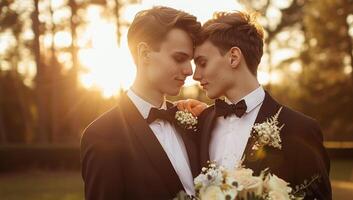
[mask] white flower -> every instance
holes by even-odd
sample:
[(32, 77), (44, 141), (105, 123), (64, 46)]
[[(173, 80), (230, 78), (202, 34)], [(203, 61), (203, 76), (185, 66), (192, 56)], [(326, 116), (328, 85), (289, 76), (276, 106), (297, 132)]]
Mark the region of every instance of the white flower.
[(264, 144), (268, 144), (270, 142), (271, 138), (268, 134), (263, 134), (262, 138), (261, 136), (260, 138), (260, 142)]
[(226, 173), (228, 177), (232, 177), (238, 180), (239, 179), (244, 179), (252, 177), (253, 171), (252, 169), (246, 168), (235, 168), (231, 170), (227, 170)]
[(281, 143), (280, 132), (284, 125), (280, 127), (278, 126), (279, 124), (278, 118), (280, 113), (282, 109), (282, 107), (281, 107), (276, 114), (269, 119), (262, 123), (256, 123), (253, 128), (254, 135), (257, 139), (257, 140), (252, 148), (253, 150), (257, 150), (261, 147), (267, 145), (271, 146), (275, 148), (281, 149), (282, 147)]
[(200, 199), (205, 200), (221, 200), (225, 199), (225, 196), (221, 190), (220, 187), (211, 185), (213, 186), (211, 186), (204, 188), (200, 191)]
[(275, 192), (275, 194), (280, 193), (286, 198), (284, 199), (290, 199), (290, 195), (289, 194), (292, 190), (288, 185), (290, 184), (275, 175), (269, 174), (266, 178), (264, 182), (264, 187), (270, 194), (271, 190), (273, 192)]
[(177, 111), (175, 115), (175, 118), (180, 126), (184, 128), (184, 129), (193, 130), (195, 131), (196, 130), (196, 126), (198, 122), (197, 119), (197, 117), (194, 117), (189, 111), (185, 110), (186, 111)]
[(238, 197), (238, 192), (236, 188), (233, 188), (223, 191), (224, 192), (224, 196), (227, 197), (229, 197), (229, 199), (236, 199), (237, 195)]
[(250, 194), (254, 195), (255, 198), (270, 200), (289, 200), (294, 199), (298, 200), (301, 198), (297, 198), (291, 193), (292, 191), (287, 182), (275, 175), (268, 173), (267, 169), (262, 171), (259, 176), (253, 176), (253, 169), (246, 168), (240, 164), (232, 169), (227, 169), (214, 163), (210, 162), (207, 167), (202, 168), (202, 173), (194, 179), (196, 195), (195, 198), (201, 200), (205, 200), (243, 199), (247, 200)]
[(203, 174), (199, 174), (198, 176), (194, 178), (194, 184), (200, 187), (202, 187), (208, 184), (209, 182), (207, 179), (207, 175)]
[(263, 180), (259, 177), (251, 177), (251, 178), (240, 181), (240, 184), (247, 190), (251, 192), (253, 192), (257, 195), (260, 195), (262, 192), (262, 186)]
[(225, 176), (226, 182), (226, 183), (235, 187), (236, 187), (237, 191), (239, 191), (239, 196), (245, 198), (248, 191), (249, 192), (254, 192), (255, 195), (259, 195), (259, 197), (262, 193), (262, 182), (263, 184), (262, 178), (253, 176), (253, 172), (251, 169), (245, 168), (236, 168), (232, 170), (228, 170), (225, 172), (226, 178)]
[(251, 178), (243, 179), (239, 179), (239, 184), (244, 188), (243, 190), (239, 192), (239, 197), (241, 197), (246, 198), (247, 194), (252, 192), (253, 193), (257, 196), (261, 196), (263, 191), (263, 180), (259, 177), (249, 177)]
[(203, 173), (199, 174), (194, 180), (194, 184), (195, 184), (197, 188), (202, 187), (204, 187), (210, 185), (218, 185), (222, 183), (223, 177), (222, 171), (223, 169), (218, 167), (218, 169), (215, 165), (211, 164), (209, 168), (205, 168), (203, 171)]
[(268, 195), (268, 200), (290, 200), (289, 196), (286, 195), (278, 191), (270, 191)]

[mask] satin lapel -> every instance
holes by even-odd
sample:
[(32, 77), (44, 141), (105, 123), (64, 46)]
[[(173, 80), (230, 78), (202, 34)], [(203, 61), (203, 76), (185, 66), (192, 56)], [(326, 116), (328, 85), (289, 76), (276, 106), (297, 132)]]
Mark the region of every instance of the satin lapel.
[(205, 119), (202, 123), (201, 128), (201, 132), (200, 155), (201, 167), (206, 167), (207, 165), (207, 161), (211, 160), (210, 159), (209, 154), (209, 148), (210, 142), (212, 135), (212, 131), (215, 125), (216, 119), (217, 119), (216, 114), (215, 106), (212, 106), (210, 113), (206, 116), (205, 115)]
[(193, 177), (195, 177), (198, 175), (199, 171), (199, 162), (197, 152), (198, 154), (197, 148), (195, 142), (192, 137), (194, 136), (190, 134), (196, 134), (195, 132), (187, 131), (185, 130), (175, 123), (174, 122), (174, 126), (177, 132), (182, 138), (187, 152), (191, 170)]
[[(262, 123), (266, 121), (266, 119), (276, 114), (276, 113), (280, 107), (280, 106), (266, 91), (265, 96), (265, 98), (254, 123), (254, 124), (258, 123)], [(252, 150), (252, 148), (256, 141), (255, 138), (250, 136), (247, 143), (245, 150), (243, 154), (244, 161), (243, 163), (245, 166), (254, 170), (254, 172), (259, 172), (259, 168), (262, 160), (256, 153), (256, 151)]]
[(168, 157), (158, 140), (143, 117), (141, 115), (137, 109), (126, 94), (122, 94), (121, 99), (122, 106), (121, 107), (126, 118), (138, 141), (140, 142), (144, 149), (152, 164), (155, 168), (157, 172), (159, 172), (161, 177), (164, 181), (172, 195), (175, 195), (183, 186)]

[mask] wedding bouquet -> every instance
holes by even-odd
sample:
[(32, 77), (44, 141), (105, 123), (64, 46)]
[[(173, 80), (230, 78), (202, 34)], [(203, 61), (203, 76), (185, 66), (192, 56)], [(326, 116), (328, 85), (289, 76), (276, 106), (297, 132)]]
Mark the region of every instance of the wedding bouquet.
[(194, 179), (195, 189), (195, 197), (186, 196), (185, 193), (181, 193), (176, 199), (189, 199), (212, 200), (295, 200), (303, 199), (303, 196), (297, 196), (287, 182), (273, 174), (269, 173), (268, 170), (263, 170), (259, 176), (254, 176), (251, 169), (238, 166), (233, 169), (226, 169), (211, 162), (207, 168), (203, 168), (201, 174)]

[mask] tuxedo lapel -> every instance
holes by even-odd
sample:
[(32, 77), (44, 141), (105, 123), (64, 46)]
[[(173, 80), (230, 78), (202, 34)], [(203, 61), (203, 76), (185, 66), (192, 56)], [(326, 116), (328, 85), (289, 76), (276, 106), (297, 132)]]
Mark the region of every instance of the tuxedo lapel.
[(121, 95), (121, 108), (129, 125), (133, 131), (132, 132), (136, 137), (143, 147), (152, 164), (159, 173), (164, 181), (170, 192), (176, 194), (183, 186), (168, 157), (158, 140), (143, 117), (141, 115), (135, 106), (125, 93)]
[(195, 134), (195, 133), (190, 131), (190, 132), (185, 130), (175, 123), (174, 122), (174, 126), (178, 134), (182, 137), (185, 147), (187, 151), (189, 161), (191, 170), (193, 177), (195, 177), (199, 174), (198, 169), (199, 162), (197, 154), (198, 153), (197, 150), (195, 142), (192, 139), (192, 135), (189, 134)]
[[(186, 147), (187, 154), (189, 161), (191, 170), (193, 177), (196, 177), (198, 174), (198, 167), (199, 163), (197, 156), (197, 150), (195, 142), (192, 137), (195, 136), (191, 134), (196, 134), (195, 132), (186, 130), (178, 125), (176, 122), (176, 120), (173, 120), (173, 124), (176, 130), (177, 134), (179, 134), (181, 137), (184, 143), (185, 149)], [(174, 104), (168, 101), (167, 102), (166, 101), (168, 110), (169, 109), (173, 109), (174, 110), (173, 113), (175, 113), (178, 111), (177, 107), (173, 105)]]
[[(276, 114), (276, 113), (280, 107), (280, 106), (266, 91), (265, 93), (265, 97), (255, 121), (254, 124), (258, 123), (262, 123), (272, 116)], [(247, 143), (243, 156), (244, 161), (243, 164), (247, 167), (253, 169), (254, 171), (258, 171), (262, 160), (257, 157), (254, 150), (252, 150), (253, 145), (255, 144), (256, 140), (254, 137), (250, 136)]]
[(217, 119), (216, 114), (215, 106), (214, 105), (211, 109), (210, 114), (207, 115), (201, 126), (201, 136), (200, 153), (201, 167), (206, 167), (207, 165), (207, 161), (211, 160), (210, 159), (209, 154), (209, 148), (210, 142), (212, 135), (212, 131), (215, 125), (216, 119)]

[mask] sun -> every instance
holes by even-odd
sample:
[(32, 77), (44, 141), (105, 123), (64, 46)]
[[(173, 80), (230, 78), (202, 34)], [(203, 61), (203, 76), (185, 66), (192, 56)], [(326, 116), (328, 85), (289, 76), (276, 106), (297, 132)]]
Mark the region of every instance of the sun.
[(82, 85), (87, 88), (95, 88), (101, 90), (104, 97), (109, 97), (117, 94), (121, 88), (126, 89), (131, 85), (135, 75), (135, 67), (127, 46), (126, 41), (123, 40), (120, 48), (117, 44), (116, 31), (114, 24), (100, 17), (100, 11), (99, 7), (92, 7), (88, 9), (88, 15), (90, 19), (90, 23), (87, 25), (87, 29), (84, 37), (89, 38), (91, 47), (80, 49), (79, 54), (80, 63), (84, 66), (84, 72), (81, 73), (79, 79)]

